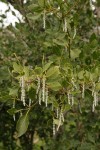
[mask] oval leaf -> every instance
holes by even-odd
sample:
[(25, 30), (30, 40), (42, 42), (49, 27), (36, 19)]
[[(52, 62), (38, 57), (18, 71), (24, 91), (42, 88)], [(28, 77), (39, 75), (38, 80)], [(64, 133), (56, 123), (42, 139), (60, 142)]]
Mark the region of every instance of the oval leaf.
[(17, 123), (16, 129), (18, 133), (18, 137), (22, 136), (27, 130), (29, 123), (29, 117), (27, 113), (26, 114), (20, 117)]

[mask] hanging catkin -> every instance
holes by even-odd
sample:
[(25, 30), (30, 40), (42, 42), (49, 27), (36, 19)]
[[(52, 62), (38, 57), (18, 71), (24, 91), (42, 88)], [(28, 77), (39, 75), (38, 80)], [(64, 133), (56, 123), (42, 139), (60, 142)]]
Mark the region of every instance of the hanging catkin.
[(94, 105), (97, 106), (98, 104), (98, 96), (96, 90), (94, 93)]
[(40, 88), (39, 95), (39, 105), (41, 105), (42, 97), (42, 92)]
[(48, 88), (46, 88), (45, 97), (45, 102), (47, 108), (48, 102)]
[(93, 97), (95, 90), (95, 82), (93, 82), (92, 94)]
[(45, 102), (45, 77), (43, 75), (42, 84), (42, 101)]
[[(13, 108), (15, 108), (15, 99), (13, 102)], [(13, 116), (14, 122), (16, 120), (15, 117), (15, 113)]]
[(32, 101), (33, 100), (29, 99), (29, 108), (31, 105)]
[(38, 94), (40, 87), (40, 79), (41, 78), (37, 77), (37, 87), (36, 94)]
[(71, 80), (73, 87), (77, 89), (77, 86), (74, 81), (74, 80), (73, 76)]
[(57, 128), (57, 132), (58, 131), (61, 125), (61, 121), (62, 121), (61, 118), (62, 120), (62, 116), (61, 113), (60, 113), (58, 126)]
[(64, 122), (64, 117), (62, 109), (61, 110), (61, 121)]
[(72, 94), (71, 99), (72, 101), (72, 105), (74, 105), (74, 96)]
[(83, 82), (82, 87), (82, 97), (84, 100), (85, 90), (85, 84)]
[(76, 34), (76, 28), (74, 28), (74, 32), (73, 39), (75, 38)]
[(67, 95), (68, 97), (68, 104), (70, 105), (71, 104), (70, 99), (70, 92), (69, 90)]
[(53, 136), (55, 136), (56, 132), (56, 128), (54, 120), (54, 117), (53, 120)]
[(46, 13), (44, 9), (43, 14), (43, 27), (45, 30), (46, 26)]
[(21, 102), (22, 100), (24, 107), (25, 105), (25, 83), (24, 76), (22, 76), (20, 80), (21, 92)]
[(58, 119), (59, 115), (59, 108), (57, 108), (56, 112), (56, 116)]
[(63, 121), (64, 123), (64, 116), (62, 111), (62, 107), (61, 109), (59, 119), (58, 127), (57, 128), (57, 132), (62, 124)]
[(64, 31), (67, 32), (67, 22), (65, 17), (64, 20)]

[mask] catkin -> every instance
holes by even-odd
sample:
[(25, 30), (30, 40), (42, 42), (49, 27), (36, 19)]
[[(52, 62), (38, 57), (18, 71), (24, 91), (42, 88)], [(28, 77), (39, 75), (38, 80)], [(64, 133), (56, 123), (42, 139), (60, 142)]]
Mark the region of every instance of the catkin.
[(43, 27), (45, 30), (46, 26), (46, 16), (45, 11), (44, 9), (43, 16)]
[(73, 76), (71, 80), (73, 87), (75, 87), (77, 90), (77, 87), (74, 81), (74, 80)]
[(57, 129), (58, 132), (60, 125), (61, 127), (62, 122), (64, 122), (64, 116), (62, 110), (61, 108), (59, 119), (59, 123)]
[(85, 90), (85, 84), (83, 82), (82, 87), (82, 97), (84, 100)]
[(43, 77), (42, 82), (42, 99), (44, 103), (45, 100), (45, 77)]
[(74, 28), (74, 32), (73, 39), (75, 38), (76, 34), (76, 28)]
[(65, 17), (64, 20), (64, 31), (67, 32), (67, 22)]
[(38, 94), (40, 87), (40, 83), (41, 85), (40, 81), (41, 82), (39, 77), (37, 77), (37, 82), (38, 80), (37, 87), (36, 94)]
[(39, 95), (39, 105), (41, 105), (42, 97), (42, 92), (40, 88)]
[(33, 100), (29, 99), (29, 108), (31, 105), (32, 101)]
[(57, 132), (58, 131), (61, 125), (61, 120), (62, 122), (61, 118), (62, 119), (61, 113), (60, 113), (58, 126), (57, 128)]
[(21, 84), (20, 82), (21, 88), (21, 102), (22, 100), (24, 107), (25, 105), (25, 83), (24, 76), (22, 76), (21, 79)]
[[(13, 108), (15, 108), (15, 99), (13, 102)], [(14, 113), (13, 117), (14, 121), (16, 120), (15, 115)]]
[(56, 114), (57, 119), (59, 116), (59, 109), (57, 107)]
[(54, 121), (54, 117), (53, 120), (53, 136), (55, 136), (56, 132), (56, 127)]
[(61, 108), (61, 121), (64, 122), (64, 116)]
[(95, 105), (93, 100), (92, 111), (93, 113), (95, 110)]
[(73, 94), (71, 98), (72, 100), (72, 105), (74, 105), (74, 98)]
[(98, 104), (98, 98), (96, 90), (94, 93), (94, 105), (97, 106)]
[(45, 96), (45, 102), (47, 108), (48, 102), (48, 88), (46, 88), (46, 93), (45, 94), (46, 98)]
[(92, 94), (93, 97), (95, 90), (95, 82), (93, 82)]
[(69, 90), (67, 95), (68, 97), (68, 104), (70, 105), (71, 104), (70, 99), (70, 92)]

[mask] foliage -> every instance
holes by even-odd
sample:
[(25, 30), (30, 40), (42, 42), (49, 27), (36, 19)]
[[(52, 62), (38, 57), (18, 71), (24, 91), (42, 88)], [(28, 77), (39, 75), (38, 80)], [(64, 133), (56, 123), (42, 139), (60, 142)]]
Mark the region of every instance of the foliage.
[(0, 116), (1, 122), (0, 126), (2, 130), (0, 132), (0, 142), (1, 149), (13, 149), (17, 150), (21, 149), (50, 150), (70, 150), (74, 149), (81, 150), (98, 150), (100, 146), (100, 136), (99, 129), (100, 119), (99, 115), (100, 87), (100, 56), (99, 35), (93, 31), (98, 24), (98, 18), (94, 16), (93, 12), (88, 1), (84, 0), (82, 1), (78, 0), (74, 2), (70, 1), (54, 0), (47, 1), (43, 0), (33, 1), (31, 0), (24, 4), (22, 4), (16, 1), (13, 3), (14, 7), (22, 13), (25, 22), (17, 24), (15, 28), (11, 26), (5, 29), (1, 29), (0, 37), (0, 53), (1, 57), (0, 62), (0, 104), (1, 102), (0, 110), (2, 115)]

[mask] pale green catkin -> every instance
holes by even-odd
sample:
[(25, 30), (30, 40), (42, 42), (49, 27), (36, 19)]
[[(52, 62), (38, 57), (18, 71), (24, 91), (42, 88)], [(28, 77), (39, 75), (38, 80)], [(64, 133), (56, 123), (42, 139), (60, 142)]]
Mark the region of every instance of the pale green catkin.
[(48, 102), (48, 88), (46, 88), (46, 93), (45, 94), (46, 98), (45, 96), (45, 102), (47, 108)]
[(45, 77), (43, 77), (42, 82), (42, 101), (45, 102)]
[(21, 79), (21, 84), (20, 82), (21, 88), (21, 102), (22, 100), (24, 107), (25, 105), (25, 83), (24, 76), (22, 76)]
[(45, 30), (46, 26), (46, 13), (44, 9), (43, 14), (43, 27)]

